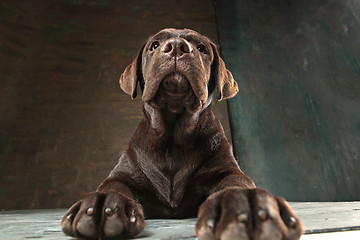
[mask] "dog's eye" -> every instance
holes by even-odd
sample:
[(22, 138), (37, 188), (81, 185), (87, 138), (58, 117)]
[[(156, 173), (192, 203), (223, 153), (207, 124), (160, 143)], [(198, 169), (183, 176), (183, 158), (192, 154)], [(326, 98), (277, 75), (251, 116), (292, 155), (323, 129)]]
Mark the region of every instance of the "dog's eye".
[(205, 53), (206, 49), (205, 45), (200, 43), (197, 45), (197, 50), (202, 53)]
[(152, 51), (159, 47), (160, 45), (161, 44), (157, 41), (155, 41), (151, 44), (150, 49), (150, 51)]

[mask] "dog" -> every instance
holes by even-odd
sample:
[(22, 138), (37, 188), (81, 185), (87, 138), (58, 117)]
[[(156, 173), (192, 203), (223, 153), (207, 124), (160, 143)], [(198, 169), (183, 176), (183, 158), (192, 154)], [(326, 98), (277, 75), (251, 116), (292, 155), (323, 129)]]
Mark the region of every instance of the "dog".
[(150, 37), (131, 64), (125, 69), (119, 80), (121, 89), (133, 98), (137, 95), (138, 84), (142, 92), (144, 118), (140, 123), (130, 141), (128, 149), (121, 155), (119, 162), (95, 192), (89, 193), (87, 197), (75, 203), (67, 212), (61, 222), (62, 231), (71, 236), (81, 238), (127, 238), (137, 236), (145, 227), (144, 216), (151, 218), (182, 218), (197, 217), (195, 232), (199, 240), (223, 239), (251, 239), (290, 240), (299, 239), (304, 229), (298, 217), (283, 198), (274, 196), (265, 190), (257, 188), (252, 180), (241, 171), (233, 154), (232, 148), (225, 136), (223, 128), (212, 112), (212, 100), (214, 96), (220, 101), (235, 96), (239, 90), (237, 84), (221, 57), (215, 44), (206, 37), (190, 29), (182, 30), (167, 28)]

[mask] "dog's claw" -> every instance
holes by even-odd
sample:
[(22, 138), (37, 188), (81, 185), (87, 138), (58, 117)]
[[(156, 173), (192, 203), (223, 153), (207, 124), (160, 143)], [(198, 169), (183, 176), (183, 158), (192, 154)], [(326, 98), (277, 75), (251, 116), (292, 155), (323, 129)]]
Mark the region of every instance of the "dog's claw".
[(239, 214), (238, 217), (238, 221), (241, 222), (247, 222), (248, 218), (248, 214), (246, 213), (241, 213), (243, 214)]
[(136, 217), (135, 216), (131, 216), (129, 220), (131, 223), (135, 223), (136, 221)]
[(107, 216), (112, 216), (113, 214), (113, 210), (111, 208), (107, 208), (106, 207), (105, 212)]
[(258, 215), (261, 220), (264, 221), (267, 219), (267, 214), (265, 210), (261, 209), (258, 211)]
[(297, 220), (292, 216), (290, 217), (289, 217), (288, 221), (289, 219), (289, 226), (291, 227), (295, 227), (297, 223)]
[(213, 219), (209, 219), (208, 221), (207, 219), (206, 225), (211, 228), (214, 228), (215, 224), (215, 220)]
[(74, 214), (73, 213), (69, 214), (66, 218), (68, 219), (66, 220), (72, 221)]
[(87, 209), (86, 213), (88, 216), (92, 216), (94, 213), (94, 208), (91, 207)]

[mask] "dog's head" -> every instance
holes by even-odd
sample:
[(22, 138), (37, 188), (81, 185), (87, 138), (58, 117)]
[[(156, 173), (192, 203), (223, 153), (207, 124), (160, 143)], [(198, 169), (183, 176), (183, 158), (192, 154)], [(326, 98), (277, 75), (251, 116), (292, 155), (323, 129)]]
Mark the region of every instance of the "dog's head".
[(139, 83), (143, 93), (142, 97), (143, 101), (157, 107), (165, 107), (174, 112), (182, 111), (183, 109), (194, 110), (203, 108), (210, 104), (212, 96), (216, 88), (219, 91), (218, 100), (226, 99), (235, 96), (238, 91), (237, 83), (235, 82), (231, 73), (227, 70), (223, 61), (220, 56), (216, 47), (209, 39), (192, 30), (186, 29), (182, 30), (172, 29), (165, 29), (150, 37), (143, 46), (138, 55), (131, 64), (127, 66), (119, 81), (122, 89), (128, 94), (135, 98), (137, 83)]

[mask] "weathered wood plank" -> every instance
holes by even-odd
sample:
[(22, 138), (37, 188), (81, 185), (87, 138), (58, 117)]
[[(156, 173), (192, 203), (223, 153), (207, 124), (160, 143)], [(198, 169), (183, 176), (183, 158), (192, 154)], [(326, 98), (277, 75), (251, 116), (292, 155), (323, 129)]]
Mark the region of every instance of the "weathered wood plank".
[(306, 202), (302, 203), (293, 203), (291, 204), (302, 220), (307, 233), (332, 232), (337, 231), (356, 230), (360, 230), (360, 202)]
[[(72, 239), (63, 234), (60, 229), (59, 224), (62, 217), (66, 210), (62, 209), (53, 209), (51, 210), (30, 210), (4, 211), (0, 212), (0, 239), (18, 240), (19, 239), (37, 239), (42, 238), (50, 240)], [(290, 203), (299, 216), (302, 220), (307, 233), (334, 232), (355, 229), (360, 229), (360, 202), (348, 202), (330, 203), (326, 202), (324, 203)], [(146, 230), (138, 236), (139, 238), (152, 239), (196, 239), (194, 232), (194, 226), (197, 219), (186, 219), (182, 220), (146, 220)], [(354, 235), (360, 239), (360, 231), (353, 231), (346, 233), (326, 234), (322, 235), (314, 234), (304, 236), (302, 239), (306, 240), (315, 239), (336, 239), (336, 237), (350, 237), (343, 239), (351, 239)]]

